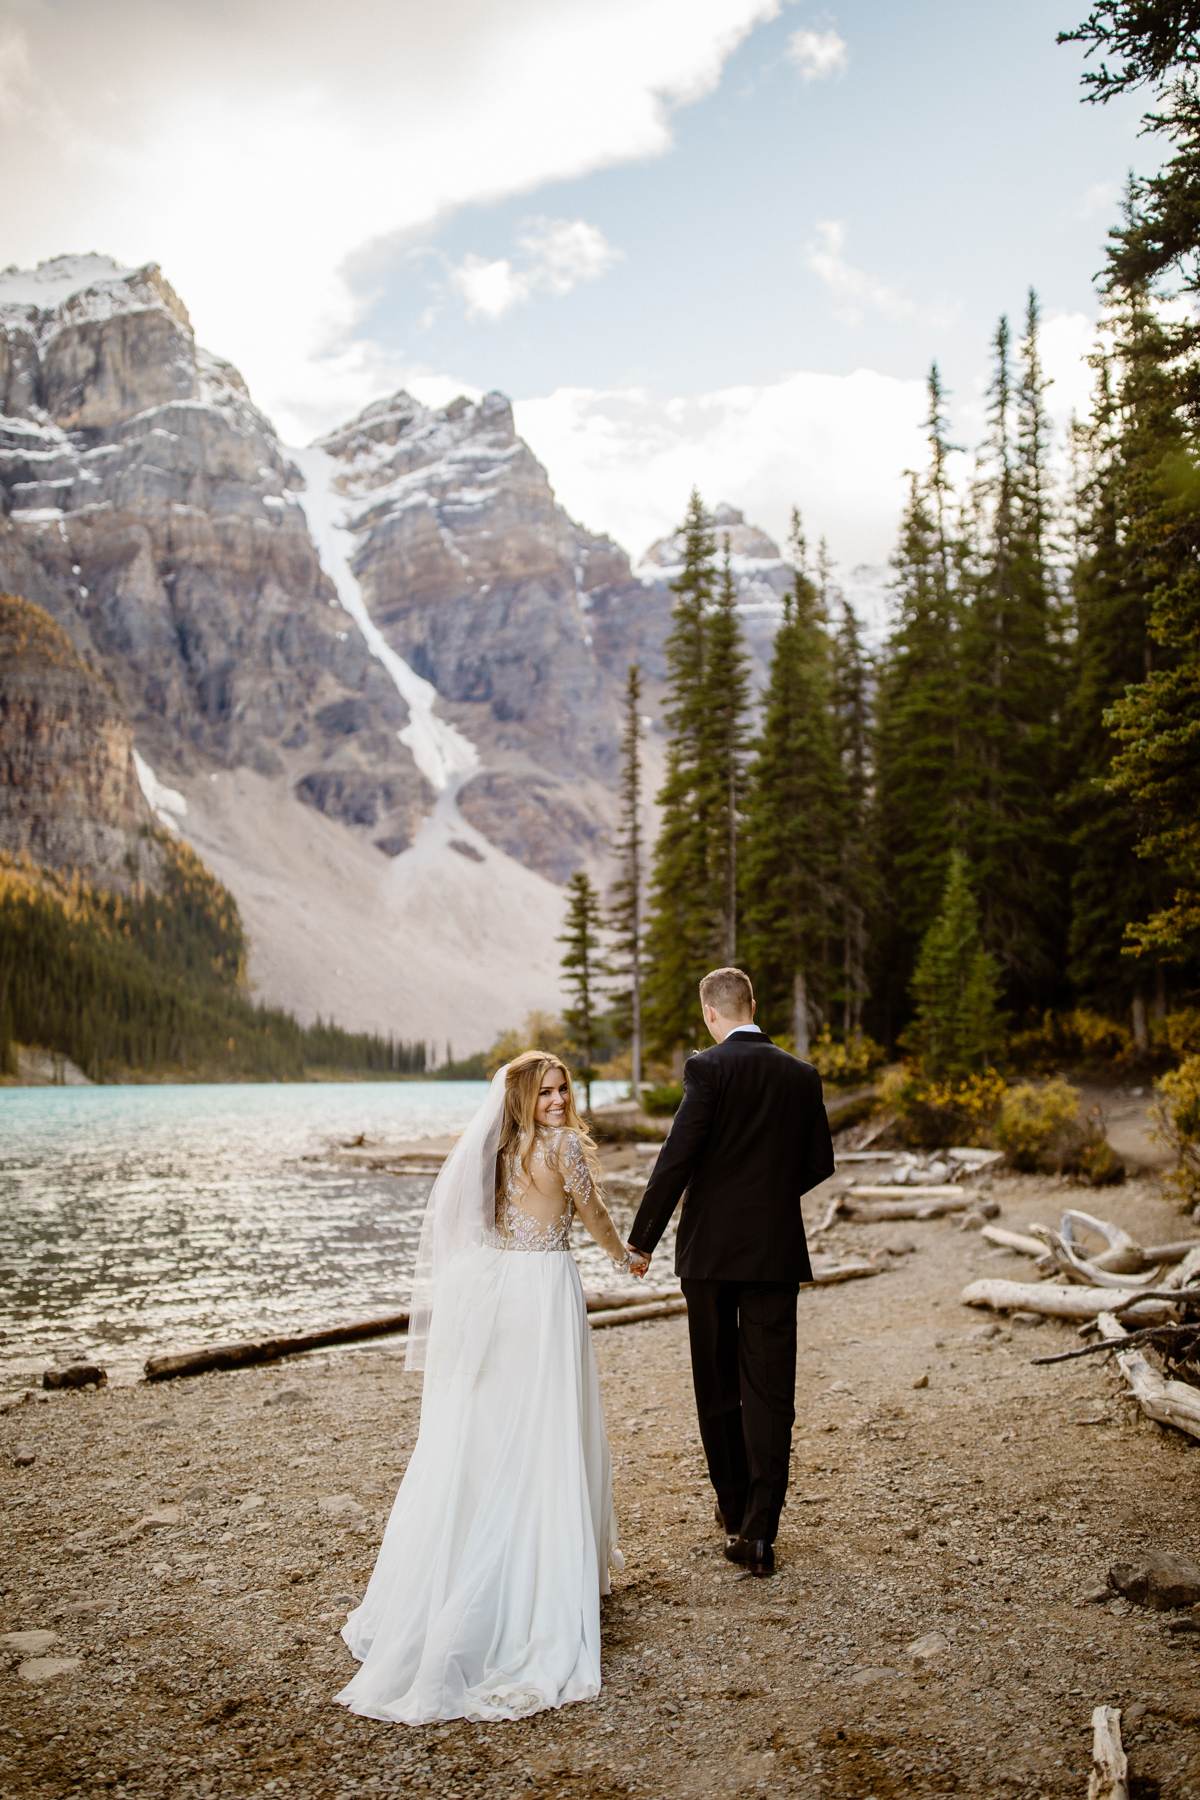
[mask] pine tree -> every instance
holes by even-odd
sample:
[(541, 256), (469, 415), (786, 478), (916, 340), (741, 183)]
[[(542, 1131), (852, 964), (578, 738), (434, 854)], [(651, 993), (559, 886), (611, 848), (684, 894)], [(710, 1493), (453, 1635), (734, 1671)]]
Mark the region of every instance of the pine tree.
[(707, 624), (715, 587), (715, 540), (699, 493), (692, 490), (684, 525), (684, 561), (673, 587), (675, 595), (672, 625), (666, 644), (667, 696), (664, 712), (667, 735), (665, 779), (659, 793), (660, 823), (654, 854), (645, 943), (644, 1014), (649, 1039), (660, 1053), (677, 1053), (693, 1036), (698, 1012), (697, 983), (712, 963), (714, 908), (708, 881), (708, 830), (701, 803), (705, 747), (705, 660)]
[(1145, 294), (1127, 291), (1120, 309), (1126, 325), (1118, 349), (1122, 369), (1119, 491), (1122, 560), (1149, 606), (1143, 679), (1115, 699), (1104, 720), (1121, 745), (1112, 763), (1112, 788), (1132, 804), (1139, 826), (1137, 850), (1159, 877), (1157, 903), (1147, 917), (1129, 921), (1128, 948), (1151, 964), (1192, 964), (1200, 953), (1200, 811), (1195, 800), (1200, 779), (1200, 465), (1177, 406), (1177, 381), (1163, 354), (1163, 330)]
[(1070, 586), (1074, 618), (1070, 695), (1065, 728), (1066, 762), (1072, 777), (1063, 794), (1063, 820), (1071, 851), (1069, 955), (1068, 972), (1076, 997), (1108, 1014), (1131, 1010), (1135, 1035), (1146, 1040), (1146, 969), (1121, 953), (1126, 923), (1149, 910), (1162, 892), (1152, 869), (1134, 853), (1139, 829), (1131, 804), (1109, 785), (1116, 742), (1103, 720), (1107, 709), (1147, 672), (1149, 598), (1135, 560), (1126, 556), (1122, 526), (1120, 412), (1114, 386), (1121, 379), (1111, 356), (1098, 356), (1096, 395), (1090, 422), (1075, 429), (1078, 458), (1075, 546)]
[(1000, 1039), (1000, 1021), (997, 1009), (998, 973), (994, 959), (984, 948), (980, 932), (979, 911), (972, 892), (965, 857), (957, 850), (951, 854), (940, 911), (923, 938), (912, 983), (914, 1017), (904, 1041), (914, 1051), (924, 1074), (935, 1078), (967, 1074), (985, 1067), (995, 1053)]
[(642, 738), (641, 699), (641, 672), (637, 662), (628, 668), (621, 749), (620, 816), (615, 846), (618, 874), (611, 898), (608, 923), (612, 937), (611, 970), (618, 983), (611, 1019), (618, 1036), (630, 1043), (632, 1095), (636, 1100), (641, 1089), (643, 1037), (642, 1006), (643, 927), (643, 869), (641, 745)]
[(963, 840), (981, 892), (984, 936), (1000, 961), (1010, 997), (1025, 1007), (1051, 991), (1061, 965), (1059, 864), (1054, 814), (1053, 755), (1060, 695), (1051, 649), (1045, 558), (1045, 469), (1035, 301), (1028, 316), (1021, 381), (1014, 392), (1007, 319), (1000, 319), (995, 338), (983, 496), (986, 533), (981, 563), (964, 612), (962, 640), (962, 702), (969, 729), (963, 736), (964, 796)]
[[(961, 836), (959, 638), (959, 598), (947, 585), (938, 527), (920, 477), (912, 473), (892, 571), (896, 618), (879, 678), (874, 740), (875, 777), (872, 839), (877, 846), (878, 904), (872, 924), (874, 1014), (882, 1036), (893, 1041), (906, 1013), (908, 985), (921, 933), (937, 907), (950, 852)], [(955, 546), (953, 563), (961, 563), (964, 554)]]
[(828, 1020), (840, 970), (839, 946), (837, 825), (842, 808), (841, 781), (830, 710), (830, 649), (822, 624), (818, 593), (808, 572), (799, 514), (793, 514), (792, 544), (795, 575), (774, 644), (760, 734), (749, 773), (742, 889), (743, 942), (762, 1011), (768, 1018), (789, 1019), (797, 1055), (807, 1056), (811, 1032)]
[(830, 701), (835, 753), (841, 777), (842, 811), (838, 831), (840, 910), (842, 919), (840, 988), (841, 1028), (844, 1039), (862, 1031), (864, 1005), (867, 997), (867, 920), (873, 897), (870, 821), (870, 722), (867, 691), (867, 671), (858, 619), (845, 595), (834, 595), (823, 541), (817, 570), (824, 592), (824, 612), (830, 618), (836, 597), (839, 619), (832, 641)]
[(601, 947), (602, 911), (599, 896), (585, 870), (574, 873), (567, 885), (568, 901), (563, 933), (555, 940), (565, 946), (561, 965), (572, 1000), (563, 1011), (563, 1022), (575, 1053), (575, 1071), (584, 1085), (586, 1110), (590, 1113), (600, 999), (600, 983), (604, 970)]
[[(1105, 286), (1111, 299), (1146, 313), (1136, 365), (1146, 386), (1154, 363), (1158, 396), (1170, 400), (1169, 418), (1157, 403), (1142, 407), (1143, 443), (1152, 455), (1131, 458), (1140, 475), (1131, 485), (1129, 519), (1121, 521), (1149, 594), (1150, 663), (1143, 679), (1112, 707), (1105, 720), (1123, 745), (1112, 770), (1115, 789), (1135, 806), (1142, 830), (1137, 849), (1169, 884), (1173, 896), (1131, 927), (1129, 948), (1143, 959), (1183, 962), (1194, 978), (1200, 946), (1200, 829), (1195, 802), (1196, 770), (1200, 763), (1200, 390), (1200, 316), (1194, 303), (1200, 284), (1200, 9), (1195, 0), (1098, 0), (1082, 24), (1059, 39), (1082, 43), (1102, 60), (1083, 76), (1086, 99), (1101, 105), (1122, 94), (1151, 89), (1155, 107), (1143, 116), (1143, 134), (1162, 138), (1170, 148), (1159, 170), (1131, 181), (1122, 224), (1110, 235)], [(1167, 291), (1190, 299), (1169, 322), (1148, 319), (1152, 296)], [(1149, 418), (1158, 415), (1159, 430), (1147, 432)], [(1158, 438), (1156, 463), (1150, 437)]]
[(738, 950), (738, 850), (745, 794), (748, 732), (746, 722), (750, 696), (749, 665), (743, 646), (727, 535), (715, 603), (706, 626), (701, 764), (698, 772), (699, 802), (707, 833), (706, 869), (709, 892), (719, 910), (717, 936), (710, 955), (713, 964), (736, 965)]

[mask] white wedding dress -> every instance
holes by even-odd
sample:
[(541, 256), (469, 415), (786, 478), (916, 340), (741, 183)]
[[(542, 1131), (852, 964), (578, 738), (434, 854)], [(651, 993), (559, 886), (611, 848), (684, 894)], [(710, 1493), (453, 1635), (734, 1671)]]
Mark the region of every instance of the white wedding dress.
[(610, 1458), (584, 1296), (568, 1238), (575, 1208), (608, 1214), (592, 1184), (574, 1132), (538, 1129), (534, 1150), (560, 1177), (568, 1200), (559, 1222), (546, 1227), (514, 1203), (515, 1170), (508, 1168), (497, 1207), (492, 1181), (486, 1227), (443, 1259), (432, 1283), (419, 1435), (392, 1509), (367, 1591), (341, 1632), (361, 1666), (335, 1699), (360, 1715), (410, 1724), (461, 1717), (477, 1720), (510, 1719), (595, 1696), (601, 1687), (599, 1599), (610, 1591), (609, 1570), (622, 1568), (612, 1502)]

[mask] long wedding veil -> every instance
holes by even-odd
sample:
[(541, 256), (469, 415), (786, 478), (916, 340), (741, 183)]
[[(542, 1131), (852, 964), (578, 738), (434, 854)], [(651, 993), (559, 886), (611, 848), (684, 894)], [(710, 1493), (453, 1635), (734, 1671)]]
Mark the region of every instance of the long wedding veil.
[(495, 1073), (484, 1101), (468, 1124), (436, 1178), (427, 1201), (412, 1278), (405, 1366), (409, 1370), (424, 1370), (435, 1291), (456, 1256), (484, 1242), (486, 1233), (494, 1229), (496, 1162), (504, 1113), (507, 1064)]

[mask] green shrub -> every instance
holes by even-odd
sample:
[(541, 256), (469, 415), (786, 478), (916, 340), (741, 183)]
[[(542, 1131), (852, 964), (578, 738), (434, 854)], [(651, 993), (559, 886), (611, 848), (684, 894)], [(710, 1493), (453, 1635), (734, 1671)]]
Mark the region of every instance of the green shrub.
[(897, 1135), (904, 1144), (919, 1148), (935, 1148), (953, 1145), (986, 1145), (991, 1143), (991, 1128), (1004, 1092), (1004, 1080), (995, 1069), (938, 1080), (928, 1079), (911, 1065), (902, 1065), (884, 1075), (879, 1092), (880, 1104), (895, 1114)]
[(1157, 1134), (1174, 1152), (1178, 1164), (1168, 1178), (1186, 1207), (1200, 1209), (1200, 1055), (1192, 1055), (1185, 1058), (1177, 1068), (1163, 1075), (1156, 1083), (1157, 1099), (1155, 1110)]
[(1003, 1095), (994, 1126), (995, 1146), (1004, 1150), (1011, 1165), (1018, 1170), (1034, 1171), (1051, 1167), (1061, 1169), (1068, 1141), (1076, 1129), (1079, 1118), (1080, 1092), (1064, 1080), (1057, 1078), (1038, 1084), (1026, 1082), (1011, 1086)]
[(995, 1146), (1004, 1150), (1013, 1168), (1029, 1172), (1039, 1171), (1071, 1174), (1093, 1186), (1109, 1185), (1124, 1179), (1124, 1165), (1104, 1136), (1103, 1121), (1098, 1111), (1082, 1114), (1079, 1091), (1059, 1077), (1039, 1084), (1027, 1082), (1011, 1086), (1003, 1096), (992, 1132)]
[(1164, 1018), (1151, 1023), (1151, 1040), (1155, 1047), (1164, 1051), (1173, 1060), (1180, 1062), (1200, 1054), (1200, 1008), (1185, 1008), (1166, 1014)]
[(1047, 1072), (1060, 1067), (1122, 1068), (1134, 1059), (1134, 1046), (1131, 1030), (1121, 1023), (1084, 1008), (1078, 1008), (1063, 1013), (1045, 1012), (1039, 1026), (1012, 1033), (1007, 1040), (1006, 1051), (1009, 1062), (1018, 1069)]
[(826, 1082), (848, 1084), (865, 1080), (885, 1063), (886, 1054), (882, 1046), (860, 1031), (843, 1040), (835, 1040), (825, 1025), (810, 1048), (809, 1059)]
[(651, 1116), (663, 1116), (673, 1114), (681, 1103), (683, 1095), (682, 1083), (671, 1082), (643, 1088), (641, 1098), (642, 1109)]

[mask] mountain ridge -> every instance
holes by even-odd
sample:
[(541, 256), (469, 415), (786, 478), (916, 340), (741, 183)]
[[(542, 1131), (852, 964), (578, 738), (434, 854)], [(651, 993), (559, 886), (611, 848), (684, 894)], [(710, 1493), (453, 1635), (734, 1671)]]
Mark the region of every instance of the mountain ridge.
[[(302, 449), (283, 444), (235, 369), (197, 344), (185, 305), (155, 263), (132, 269), (92, 254), (0, 274), (0, 583), (44, 605), (83, 654), (103, 668), (132, 727), (147, 802), (189, 837), (237, 898), (249, 931), (251, 980), (266, 1000), (363, 1029), (448, 1037), (470, 1049), (532, 1008), (558, 1005), (559, 885), (581, 864), (602, 875), (613, 821), (620, 697), (629, 660), (643, 662), (649, 715), (656, 713), (671, 606), (672, 539), (651, 547), (636, 568), (619, 544), (574, 522), (556, 500), (548, 473), (514, 429), (511, 403), (499, 392), (429, 408), (399, 389)], [(713, 523), (728, 530), (751, 655), (761, 680), (789, 570), (774, 544), (732, 508), (717, 507)], [(652, 792), (660, 746), (651, 732), (646, 783)]]

